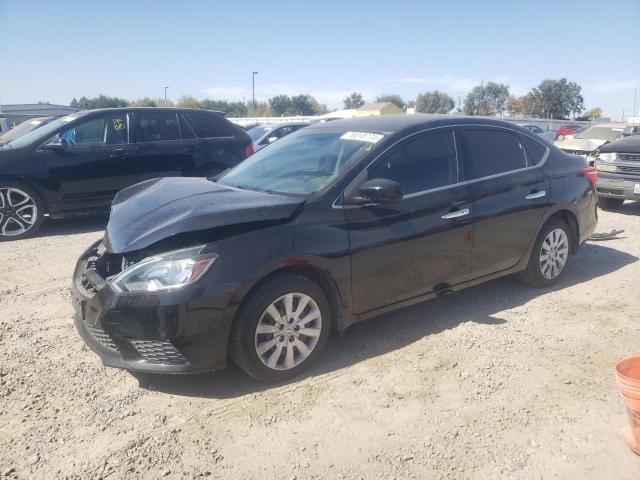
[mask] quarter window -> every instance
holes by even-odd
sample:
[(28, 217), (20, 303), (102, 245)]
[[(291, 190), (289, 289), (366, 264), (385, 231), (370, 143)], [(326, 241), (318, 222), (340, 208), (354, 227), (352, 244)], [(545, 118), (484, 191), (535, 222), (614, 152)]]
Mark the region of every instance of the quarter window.
[(526, 167), (525, 151), (518, 135), (504, 130), (489, 128), (462, 128), (461, 133), (461, 140), (468, 179), (475, 179), (520, 169)]
[(210, 114), (193, 112), (189, 112), (184, 114), (196, 134), (200, 138), (208, 138), (233, 136), (233, 131), (225, 124), (226, 120), (216, 118), (215, 114)]
[(90, 119), (73, 126), (58, 135), (66, 146), (72, 148), (80, 148), (96, 146), (126, 144), (128, 141), (128, 123), (126, 114), (114, 114)]
[(522, 135), (522, 140), (526, 153), (528, 166), (534, 166), (540, 163), (547, 151), (547, 147), (540, 142), (536, 140), (525, 135)]
[(180, 135), (177, 114), (173, 113), (157, 112), (142, 112), (137, 115), (139, 122), (139, 136), (138, 141), (142, 142), (159, 141), (180, 140)]
[(368, 178), (382, 178), (394, 180), (402, 185), (405, 195), (454, 184), (458, 179), (458, 174), (456, 152), (452, 130), (430, 134), (406, 141), (390, 154), (375, 164), (368, 172)]

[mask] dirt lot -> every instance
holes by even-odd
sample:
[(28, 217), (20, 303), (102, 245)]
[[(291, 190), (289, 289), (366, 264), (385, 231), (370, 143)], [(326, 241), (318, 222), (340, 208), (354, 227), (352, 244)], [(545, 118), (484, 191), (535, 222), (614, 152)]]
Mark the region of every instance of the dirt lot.
[(309, 375), (294, 382), (270, 388), (252, 382), (234, 368), (214, 374), (186, 377), (137, 376), (103, 367), (96, 356), (84, 346), (73, 327), (68, 287), (75, 259), (88, 244), (100, 237), (104, 219), (50, 222), (38, 238), (0, 245), (0, 477), (15, 478), (310, 478), (479, 478), (640, 479), (640, 460), (620, 441), (617, 430), (627, 422), (611, 369), (617, 359), (640, 349), (640, 203), (626, 205), (620, 213), (600, 212), (600, 232), (622, 227), (627, 231), (614, 241), (587, 243), (573, 260), (563, 281), (554, 290), (536, 291), (507, 278), (363, 323), (332, 339), (324, 358)]

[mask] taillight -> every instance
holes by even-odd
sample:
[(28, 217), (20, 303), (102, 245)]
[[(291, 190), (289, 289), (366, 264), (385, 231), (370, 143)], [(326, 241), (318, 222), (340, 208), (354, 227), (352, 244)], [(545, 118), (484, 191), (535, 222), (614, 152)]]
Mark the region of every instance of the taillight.
[(245, 158), (247, 158), (253, 154), (254, 152), (253, 144), (251, 143), (249, 143), (245, 148)]
[(592, 188), (595, 188), (597, 179), (597, 172), (595, 167), (587, 167), (582, 170), (582, 174), (590, 181)]

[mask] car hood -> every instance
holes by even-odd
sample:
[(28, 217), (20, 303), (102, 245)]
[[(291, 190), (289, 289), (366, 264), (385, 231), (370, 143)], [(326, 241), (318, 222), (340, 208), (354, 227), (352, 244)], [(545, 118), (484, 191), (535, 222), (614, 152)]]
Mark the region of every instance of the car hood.
[(555, 142), (555, 146), (561, 149), (566, 150), (573, 150), (586, 151), (590, 152), (595, 150), (606, 143), (606, 140), (590, 139), (580, 139), (574, 138)]
[(244, 223), (286, 219), (293, 215), (299, 206), (305, 201), (304, 198), (270, 194), (227, 187), (204, 178), (160, 178), (146, 181), (120, 191), (116, 196), (112, 204), (110, 218), (106, 229), (104, 243), (108, 251), (115, 253), (123, 253), (138, 250), (176, 234)]
[(615, 142), (610, 143), (602, 148), (600, 151), (602, 153), (612, 152), (621, 153), (631, 153), (640, 154), (640, 135), (634, 135), (622, 139)]

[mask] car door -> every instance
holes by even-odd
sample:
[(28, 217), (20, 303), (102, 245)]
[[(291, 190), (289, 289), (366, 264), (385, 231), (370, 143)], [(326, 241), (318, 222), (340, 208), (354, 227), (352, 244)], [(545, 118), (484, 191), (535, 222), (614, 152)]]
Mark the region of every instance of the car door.
[(118, 112), (92, 115), (88, 118), (79, 120), (60, 132), (46, 143), (53, 142), (57, 144), (56, 148), (44, 148), (41, 153), (50, 176), (57, 185), (59, 193), (59, 207), (63, 210), (72, 210), (88, 208), (98, 208), (108, 206), (117, 192), (137, 181), (135, 169), (131, 163), (132, 146), (129, 142), (129, 118), (127, 112)]
[(362, 313), (425, 294), (465, 281), (469, 275), (471, 256), (471, 229), (467, 186), (458, 184), (461, 174), (458, 163), (454, 135), (450, 127), (410, 136), (371, 165), (360, 179), (384, 178), (396, 181), (402, 185), (405, 197), (397, 203), (380, 205), (372, 204), (345, 208), (351, 252), (353, 302), (356, 313)]
[(139, 181), (160, 177), (175, 176), (189, 176), (191, 172), (195, 170), (195, 157), (199, 142), (187, 131), (183, 137), (177, 111), (157, 110), (159, 111), (143, 110), (135, 112), (133, 119), (135, 135), (135, 163), (138, 173)]
[(548, 148), (532, 137), (506, 128), (486, 126), (465, 126), (458, 129), (460, 149), (468, 179), (474, 222), (471, 276), (475, 278), (513, 267), (525, 254), (529, 245), (534, 239), (544, 212), (548, 205), (550, 183), (538, 165), (548, 153)]

